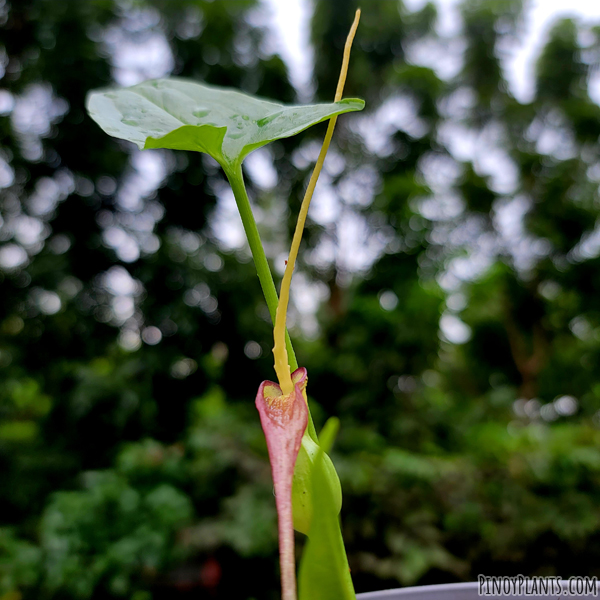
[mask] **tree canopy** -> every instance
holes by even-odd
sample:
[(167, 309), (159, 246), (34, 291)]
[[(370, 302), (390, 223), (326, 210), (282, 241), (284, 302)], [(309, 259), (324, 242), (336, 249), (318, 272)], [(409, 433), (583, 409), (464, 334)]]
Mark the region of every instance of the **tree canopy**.
[[(523, 34), (528, 9), (518, 0), (465, 0), (460, 7), (461, 32), (452, 37), (441, 32), (434, 3), (412, 12), (400, 1), (376, 0), (364, 3), (345, 94), (366, 99), (366, 112), (342, 116), (311, 211), (292, 294), (291, 332), (301, 365), (308, 369), (311, 408), (318, 430), (330, 415), (340, 416), (341, 428), (332, 456), (343, 487), (342, 525), (356, 591), (474, 579), (479, 575), (599, 575), (600, 553), (600, 237), (600, 110), (594, 90), (600, 58), (600, 26), (568, 18), (555, 22), (536, 63), (532, 98), (519, 102), (507, 83), (506, 56)], [(197, 0), (19, 0), (0, 7), (0, 599), (276, 598), (278, 593), (276, 517), (266, 448), (253, 400), (259, 381), (272, 378), (272, 327), (224, 174), (215, 161), (199, 153), (140, 149), (107, 136), (84, 112), (87, 91), (172, 75), (239, 89), (280, 103), (299, 103), (285, 63), (275, 52), (258, 1), (216, 2)], [(300, 202), (325, 125), (250, 153), (245, 166), (251, 199), (274, 273), (281, 275)], [(353, 0), (314, 0), (311, 28), (315, 101), (332, 102), (344, 39), (358, 3)]]

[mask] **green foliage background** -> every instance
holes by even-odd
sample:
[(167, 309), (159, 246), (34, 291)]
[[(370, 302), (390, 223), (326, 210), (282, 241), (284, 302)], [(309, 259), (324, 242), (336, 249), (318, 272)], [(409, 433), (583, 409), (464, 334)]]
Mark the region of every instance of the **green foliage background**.
[[(356, 246), (371, 242), (381, 250), (368, 270), (350, 269), (339, 251), (319, 260), (319, 248), (336, 246), (345, 233), (335, 223), (309, 222), (300, 271), (321, 297), (316, 328), (300, 310), (292, 331), (300, 364), (308, 368), (310, 397), (317, 426), (338, 414), (342, 427), (332, 455), (344, 488), (343, 528), (356, 591), (474, 579), (479, 574), (600, 575), (600, 257), (594, 235), (600, 208), (600, 109), (587, 90), (600, 58), (600, 28), (568, 19), (556, 22), (536, 65), (534, 100), (523, 105), (509, 93), (502, 61), (522, 32), (527, 9), (516, 0), (468, 0), (461, 5), (462, 32), (454, 38), (439, 37), (432, 3), (415, 14), (396, 1), (365, 2), (345, 94), (367, 99), (368, 116), (342, 116), (324, 185), (359, 223)], [(213, 163), (198, 155), (169, 152), (151, 153), (157, 182), (136, 150), (105, 135), (84, 113), (85, 94), (132, 70), (120, 50), (166, 40), (174, 61), (165, 71), (288, 102), (297, 100), (282, 59), (269, 52), (254, 0), (232, 2), (189, 0), (24, 0), (0, 3), (0, 312), (0, 600), (53, 599), (278, 598), (276, 519), (266, 449), (252, 400), (261, 380), (272, 378), (270, 322), (247, 249), (228, 250), (215, 231), (215, 209), (225, 181)], [(321, 127), (269, 147), (276, 183), (265, 188), (250, 171), (249, 186), (270, 257), (279, 272)], [(330, 101), (355, 3), (347, 0), (316, 0), (312, 24), (317, 100)], [(455, 55), (458, 68), (443, 77), (417, 57)], [(451, 343), (439, 322), (469, 334)], [(132, 71), (151, 77), (142, 50)], [(402, 125), (389, 120), (396, 102), (404, 109)], [(469, 159), (459, 143), (476, 144)], [(364, 132), (378, 133), (377, 145)]]

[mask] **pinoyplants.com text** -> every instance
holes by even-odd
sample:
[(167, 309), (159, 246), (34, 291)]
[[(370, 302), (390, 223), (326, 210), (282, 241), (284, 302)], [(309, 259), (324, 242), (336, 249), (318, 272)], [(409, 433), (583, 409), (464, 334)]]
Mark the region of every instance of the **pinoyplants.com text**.
[(530, 596), (566, 597), (573, 596), (581, 596), (598, 597), (600, 589), (597, 577), (570, 577), (567, 581), (560, 577), (527, 577), (523, 575), (518, 575), (513, 577), (505, 576), (498, 577), (478, 575), (478, 590), (479, 596), (511, 596), (515, 595)]

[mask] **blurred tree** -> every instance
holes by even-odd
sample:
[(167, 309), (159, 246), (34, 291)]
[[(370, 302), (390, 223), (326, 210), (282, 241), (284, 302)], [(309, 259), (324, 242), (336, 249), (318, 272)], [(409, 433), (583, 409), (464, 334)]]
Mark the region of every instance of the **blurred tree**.
[[(525, 8), (516, 0), (469, 0), (461, 5), (462, 33), (452, 39), (439, 34), (434, 3), (413, 13), (400, 2), (380, 0), (364, 6), (346, 92), (367, 99), (369, 112), (342, 119), (311, 214), (294, 290), (293, 331), (300, 360), (310, 373), (309, 393), (317, 426), (329, 415), (339, 414), (343, 425), (334, 456), (344, 487), (343, 525), (357, 591), (472, 578), (479, 574), (598, 574), (600, 527), (596, 507), (600, 498), (600, 345), (598, 211), (600, 109), (589, 91), (600, 58), (600, 28), (568, 19), (556, 23), (538, 60), (534, 97), (522, 103), (512, 95), (503, 70), (506, 51), (522, 34)], [(275, 515), (266, 450), (251, 398), (260, 380), (272, 377), (269, 320), (222, 174), (210, 159), (189, 153), (138, 151), (103, 134), (84, 114), (85, 96), (89, 89), (174, 74), (290, 102), (297, 97), (281, 58), (270, 52), (260, 3), (191, 0), (23, 1), (0, 5), (0, 301), (0, 599), (278, 597)], [(246, 175), (269, 256), (279, 274), (321, 130), (317, 128), (250, 156)], [(312, 27), (317, 98), (330, 100), (355, 2), (315, 0)]]

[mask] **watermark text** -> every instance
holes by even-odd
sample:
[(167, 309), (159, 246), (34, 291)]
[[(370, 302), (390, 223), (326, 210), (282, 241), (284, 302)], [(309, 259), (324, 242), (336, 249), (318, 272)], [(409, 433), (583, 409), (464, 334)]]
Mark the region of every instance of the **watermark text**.
[(560, 577), (531, 577), (519, 575), (513, 577), (505, 576), (498, 577), (478, 575), (478, 595), (484, 597), (495, 597), (520, 595), (522, 596), (575, 597), (579, 596), (596, 597), (600, 596), (600, 586), (597, 577), (570, 577), (567, 581)]

